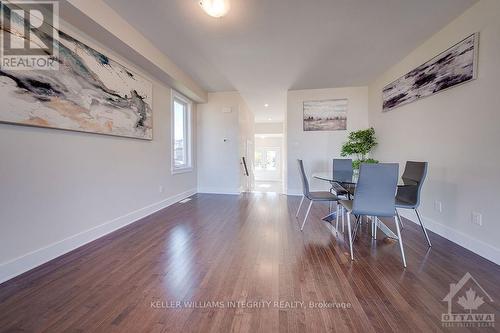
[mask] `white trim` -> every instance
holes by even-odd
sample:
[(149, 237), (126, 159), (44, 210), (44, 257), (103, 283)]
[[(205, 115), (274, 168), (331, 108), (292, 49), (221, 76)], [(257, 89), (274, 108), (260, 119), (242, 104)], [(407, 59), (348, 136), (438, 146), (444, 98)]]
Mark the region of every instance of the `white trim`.
[(241, 193), (240, 191), (232, 189), (216, 188), (198, 188), (198, 193), (207, 194), (215, 194), (234, 195), (240, 195)]
[[(193, 172), (192, 160), (193, 162), (192, 150), (193, 136), (192, 127), (192, 123), (193, 115), (192, 117), (193, 102), (178, 92), (171, 88), (171, 156), (171, 174), (173, 175), (181, 173)], [(175, 166), (175, 124), (174, 101), (177, 100), (185, 104), (187, 113), (186, 125), (187, 127), (186, 131), (188, 135), (186, 139), (187, 156), (186, 157), (187, 161), (186, 165), (178, 167)]]
[(47, 262), (110, 233), (156, 212), (195, 194), (197, 189), (191, 189), (150, 205), (134, 211), (109, 221), (102, 224), (36, 250), (14, 259), (0, 264), (0, 283), (4, 282)]
[[(463, 232), (445, 225), (423, 216), (421, 216), (425, 225), (426, 225), (427, 229), (465, 248), (495, 263), (500, 265), (500, 249), (468, 235)], [(398, 210), (400, 215), (410, 221), (419, 225), (414, 212), (412, 210), (400, 209)], [(425, 239), (423, 239), (424, 243)]]

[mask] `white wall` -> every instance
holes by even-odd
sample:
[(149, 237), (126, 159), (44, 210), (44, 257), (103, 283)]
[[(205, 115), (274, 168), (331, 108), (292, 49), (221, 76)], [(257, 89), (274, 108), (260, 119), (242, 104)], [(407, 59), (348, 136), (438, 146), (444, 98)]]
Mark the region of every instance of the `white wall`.
[[(370, 124), (375, 128), (379, 142), (374, 156), (382, 161), (399, 161), (402, 169), (406, 160), (421, 160), (430, 162), (427, 180), (424, 186), (421, 210), (430, 229), (496, 262), (500, 263), (499, 244), (500, 226), (497, 205), (500, 200), (500, 156), (498, 146), (500, 142), (500, 92), (500, 0), (481, 0), (380, 77), (369, 87), (370, 93), (369, 110)], [(477, 80), (451, 89), (385, 113), (381, 113), (381, 91), (384, 86), (471, 34), (480, 31), (479, 68)], [(483, 227), (471, 223), (471, 211), (483, 213)], [(435, 200), (442, 202), (442, 214), (434, 209)]]
[[(157, 81), (153, 81), (153, 141), (148, 141), (93, 134), (0, 124), (0, 282), (12, 277), (163, 207), (194, 193), (196, 189), (196, 170), (190, 173), (171, 175), (170, 88)], [(118, 55), (66, 26), (65, 30), (82, 41), (147, 77), (148, 75)]]
[[(240, 164), (240, 160), (245, 141), (252, 138), (253, 132), (246, 126), (251, 127), (250, 118), (245, 114), (249, 112), (243, 100), (238, 92), (208, 93), (208, 103), (198, 105), (197, 135), (198, 139), (197, 157), (198, 161), (198, 191), (204, 193), (223, 193), (234, 194), (239, 193), (242, 185), (242, 168)], [(224, 113), (223, 110), (228, 108), (232, 110), (228, 113)]]
[[(332, 159), (340, 157), (340, 149), (350, 131), (367, 128), (368, 124), (368, 87), (348, 87), (343, 88), (320, 89), (289, 91), (287, 99), (286, 130), (287, 168), (287, 194), (302, 194), (302, 189), (297, 164), (297, 159), (303, 159), (306, 171), (310, 177), (313, 173), (331, 171)], [(348, 98), (348, 108), (347, 131), (321, 131), (307, 132), (303, 131), (303, 102), (311, 100), (338, 99)], [(313, 179), (310, 183), (312, 190), (328, 190), (329, 184)]]

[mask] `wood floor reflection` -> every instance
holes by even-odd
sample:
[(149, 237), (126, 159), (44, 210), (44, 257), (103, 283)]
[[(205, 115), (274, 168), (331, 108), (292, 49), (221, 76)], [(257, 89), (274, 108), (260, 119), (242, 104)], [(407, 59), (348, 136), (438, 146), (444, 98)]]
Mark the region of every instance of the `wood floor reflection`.
[[(451, 283), (456, 283), (469, 271), (497, 303), (482, 305), (481, 312), (499, 314), (500, 290), (498, 286), (500, 267), (430, 232), (433, 248), (429, 250), (418, 226), (406, 220), (403, 232), (408, 268), (402, 269), (398, 244), (381, 236), (376, 242), (370, 238), (368, 225), (363, 226), (355, 243), (355, 262), (349, 260), (347, 244), (342, 236), (334, 236), (320, 219), (327, 211), (327, 206), (315, 205), (304, 231), (300, 232), (295, 213), (301, 198), (270, 194), (244, 194), (240, 196), (199, 194), (186, 204), (176, 204), (144, 219), (0, 285), (0, 332), (27, 331), (65, 332), (72, 331), (99, 332), (292, 332), (355, 331), (362, 332), (415, 331), (426, 332), (448, 330), (442, 327), (441, 316), (447, 309), (447, 303), (442, 301), (448, 292)], [(462, 328), (463, 332), (476, 328)]]

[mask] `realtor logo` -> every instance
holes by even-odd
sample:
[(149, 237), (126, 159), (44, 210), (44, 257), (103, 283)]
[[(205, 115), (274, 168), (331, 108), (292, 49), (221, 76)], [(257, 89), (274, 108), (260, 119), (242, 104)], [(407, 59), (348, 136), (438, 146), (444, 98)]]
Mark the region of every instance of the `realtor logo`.
[(58, 49), (58, 9), (58, 1), (28, 1), (0, 1), (0, 8), (1, 12), (0, 19), (1, 42), (0, 47), (0, 69), (7, 70), (58, 69), (57, 55)]
[(448, 312), (442, 314), (442, 326), (447, 327), (494, 327), (495, 323), (495, 317), (494, 313), (482, 313), (480, 309), (483, 305), (494, 302), (489, 294), (484, 290), (474, 277), (468, 271), (457, 284), (450, 284), (450, 291), (442, 301), (448, 303)]

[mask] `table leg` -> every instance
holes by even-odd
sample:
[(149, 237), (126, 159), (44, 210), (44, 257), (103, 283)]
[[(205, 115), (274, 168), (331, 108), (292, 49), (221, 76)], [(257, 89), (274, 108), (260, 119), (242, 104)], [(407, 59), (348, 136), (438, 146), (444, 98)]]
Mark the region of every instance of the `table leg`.
[[(380, 230), (387, 236), (390, 238), (397, 239), (398, 239), (398, 236), (386, 225), (379, 219), (377, 225)], [(375, 218), (376, 220), (376, 217)]]
[(336, 214), (336, 212), (332, 212), (322, 218), (323, 221), (327, 222), (331, 222), (336, 219), (337, 212)]

